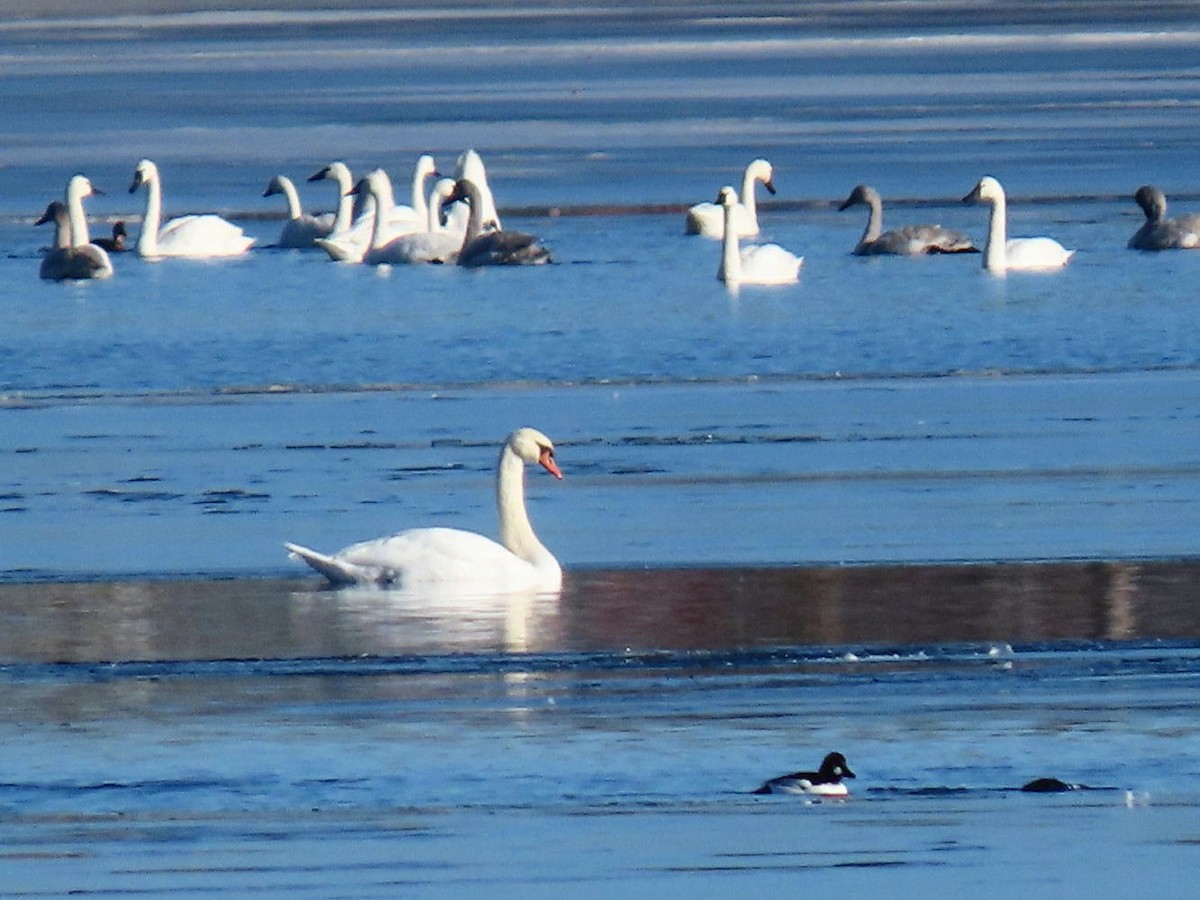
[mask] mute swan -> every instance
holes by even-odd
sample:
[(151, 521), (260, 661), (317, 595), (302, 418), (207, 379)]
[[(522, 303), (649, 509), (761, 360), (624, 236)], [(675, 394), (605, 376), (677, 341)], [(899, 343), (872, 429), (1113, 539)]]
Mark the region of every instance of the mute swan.
[(1066, 249), (1055, 240), (1045, 237), (1006, 239), (1006, 198), (1000, 183), (992, 176), (984, 176), (970, 193), (962, 199), (965, 203), (990, 203), (989, 228), (987, 241), (984, 248), (983, 265), (986, 270), (994, 274), (1003, 274), (1008, 270), (1044, 270), (1061, 268), (1066, 264), (1075, 251)]
[(137, 244), (138, 253), (145, 258), (176, 257), (209, 258), (243, 255), (254, 244), (254, 239), (245, 235), (241, 228), (214, 214), (189, 215), (173, 219), (160, 227), (162, 212), (162, 191), (159, 173), (156, 164), (144, 158), (137, 165), (129, 192), (133, 193), (140, 187), (145, 186), (147, 190), (147, 201), (141, 230)]
[(559, 480), (563, 477), (555, 461), (553, 444), (543, 433), (531, 428), (520, 428), (509, 436), (501, 450), (497, 467), (496, 494), (499, 517), (500, 544), (473, 532), (441, 527), (412, 529), (387, 537), (352, 545), (330, 556), (287, 542), (285, 548), (336, 584), (378, 584), (405, 589), (420, 585), (448, 584), (473, 585), (490, 593), (534, 589), (540, 592), (557, 592), (562, 586), (562, 573), (559, 563), (538, 539), (529, 520), (524, 497), (524, 465), (538, 463)]
[[(361, 263), (374, 238), (376, 221), (380, 219), (383, 241), (425, 229), (428, 215), (424, 193), (426, 180), (437, 173), (433, 158), (427, 154), (418, 158), (414, 172), (412, 188), (414, 198), (419, 197), (418, 208), (396, 205), (391, 180), (381, 168), (376, 170), (384, 180), (377, 179), (378, 189), (368, 193), (375, 201), (372, 205), (364, 208), (364, 212), (356, 218), (348, 229), (318, 240), (317, 245), (321, 247), (336, 261)], [(368, 194), (365, 188), (360, 194)]]
[(528, 233), (513, 231), (482, 231), (481, 221), (482, 217), (481, 208), (486, 208), (486, 200), (473, 182), (467, 179), (460, 179), (455, 184), (455, 188), (448, 198), (448, 202), (465, 201), (469, 208), (468, 222), (458, 258), (459, 266), (473, 267), (496, 265), (537, 265), (552, 262), (550, 251), (539, 243), (537, 237)]
[[(773, 181), (773, 170), (771, 164), (763, 159), (755, 159), (746, 168), (743, 179), (741, 202), (735, 209), (734, 220), (737, 228), (736, 237), (749, 237), (757, 235), (760, 230), (758, 221), (755, 188), (757, 182), (761, 181), (772, 196), (776, 191)], [(685, 223), (685, 232), (719, 239), (723, 236), (725, 225), (725, 211), (719, 203), (705, 203), (695, 204), (688, 210)]]
[(280, 194), (285, 197), (288, 209), (288, 218), (283, 227), (277, 244), (279, 248), (301, 249), (314, 248), (317, 237), (325, 237), (331, 232), (335, 218), (333, 214), (324, 214), (317, 216), (303, 213), (298, 193), (291, 179), (283, 175), (278, 175), (271, 179), (263, 193), (263, 198)]
[(117, 221), (112, 225), (111, 238), (95, 238), (91, 242), (107, 252), (124, 252), (128, 250), (127, 239), (127, 231), (124, 221)]
[(1190, 214), (1170, 219), (1166, 218), (1167, 202), (1164, 193), (1154, 185), (1143, 185), (1135, 191), (1134, 199), (1145, 213), (1146, 221), (1128, 241), (1128, 248), (1149, 251), (1173, 249), (1192, 249), (1200, 247), (1200, 214)]
[(56, 200), (48, 205), (44, 213), (34, 224), (41, 225), (50, 222), (56, 223), (54, 245), (42, 259), (39, 270), (39, 277), (46, 280), (63, 281), (107, 278), (113, 274), (113, 268), (105, 250), (93, 244), (86, 244), (76, 247), (72, 245), (70, 218), (66, 204)]
[(338, 234), (349, 228), (353, 220), (354, 199), (350, 194), (354, 184), (350, 171), (346, 165), (340, 161), (336, 161), (315, 173), (306, 180), (310, 183), (322, 180), (334, 181), (338, 189), (338, 204), (333, 223), (330, 230), (330, 234)]
[(910, 225), (882, 233), (882, 203), (879, 193), (872, 187), (861, 184), (855, 187), (838, 209), (843, 211), (855, 205), (867, 205), (870, 210), (867, 226), (853, 251), (855, 255), (917, 255), (967, 252), (973, 253), (979, 251), (966, 235), (937, 224)]
[(850, 769), (843, 754), (836, 752), (826, 754), (817, 772), (798, 772), (770, 779), (752, 793), (759, 794), (783, 793), (790, 794), (806, 794), (831, 797), (847, 797), (849, 792), (842, 779), (856, 777), (855, 773)]
[(717, 275), (718, 279), (730, 285), (747, 284), (771, 285), (797, 282), (803, 259), (775, 244), (751, 245), (740, 249), (734, 221), (738, 198), (732, 186), (724, 186), (719, 192), (717, 202), (723, 209), (725, 216), (725, 226), (722, 241), (722, 259)]
[(444, 203), (454, 193), (455, 183), (453, 179), (443, 178), (436, 182), (429, 200), (428, 219), (428, 230), (398, 237), (379, 245), (373, 239), (371, 247), (364, 256), (364, 264), (385, 264), (389, 263), (410, 264), (432, 263), (437, 264), (452, 263), (456, 261), (463, 242), (463, 238), (446, 230), (441, 223), (441, 210)]

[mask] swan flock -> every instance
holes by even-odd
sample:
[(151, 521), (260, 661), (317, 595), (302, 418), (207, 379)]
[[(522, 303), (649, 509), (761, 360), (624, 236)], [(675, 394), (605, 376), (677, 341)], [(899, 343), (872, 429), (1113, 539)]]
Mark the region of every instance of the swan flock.
[[(356, 182), (345, 163), (335, 160), (307, 178), (307, 183), (330, 181), (336, 188), (334, 211), (315, 214), (304, 210), (295, 181), (280, 173), (268, 181), (262, 197), (282, 196), (287, 213), (273, 249), (322, 250), (334, 261), (372, 265), (453, 264), (466, 268), (539, 265), (554, 261), (551, 251), (532, 233), (504, 229), (479, 152), (469, 148), (458, 157), (452, 177), (443, 176), (430, 154), (419, 155), (411, 174), (409, 204), (397, 204), (390, 176), (380, 167)], [(982, 250), (967, 234), (936, 224), (917, 224), (884, 230), (880, 193), (869, 185), (859, 183), (836, 209), (867, 206), (867, 222), (851, 253), (858, 256), (917, 256), (981, 253), (984, 271), (998, 276), (1014, 271), (1051, 271), (1066, 266), (1075, 253), (1050, 237), (1008, 237), (1007, 195), (997, 178), (985, 175), (962, 201), (990, 207)], [(776, 195), (775, 169), (767, 159), (755, 158), (744, 168), (740, 193), (725, 185), (716, 200), (687, 207), (684, 233), (720, 241), (718, 278), (728, 286), (795, 284), (805, 259), (772, 241), (741, 243), (763, 233), (757, 197), (758, 185)], [(145, 190), (145, 205), (133, 250), (142, 258), (157, 260), (167, 258), (218, 259), (244, 256), (257, 242), (239, 226), (215, 213), (190, 214), (164, 219), (164, 180), (156, 163), (145, 158), (136, 165), (129, 193)], [(101, 280), (113, 276), (112, 254), (130, 250), (126, 221), (112, 223), (112, 237), (90, 238), (83, 200), (99, 192), (83, 174), (71, 178), (63, 201), (52, 202), (34, 224), (55, 223), (53, 245), (44, 252), (38, 275), (49, 281)], [(1130, 250), (1200, 249), (1200, 212), (1168, 219), (1165, 194), (1154, 185), (1142, 185), (1133, 196), (1145, 215), (1145, 223), (1127, 240)]]

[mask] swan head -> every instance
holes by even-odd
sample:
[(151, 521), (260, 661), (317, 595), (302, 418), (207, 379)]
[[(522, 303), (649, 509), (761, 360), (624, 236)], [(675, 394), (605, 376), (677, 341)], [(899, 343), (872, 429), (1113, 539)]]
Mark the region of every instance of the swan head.
[(351, 190), (347, 192), (347, 196), (361, 196), (372, 195), (378, 198), (391, 195), (392, 189), (390, 178), (382, 168), (376, 168), (358, 181)]
[(435, 176), (439, 175), (433, 156), (429, 154), (422, 154), (418, 159), (416, 163), (415, 171), (417, 179), (422, 179), (426, 177)]
[(1152, 185), (1143, 185), (1137, 189), (1134, 195), (1135, 202), (1140, 206), (1148, 220), (1154, 222), (1162, 219), (1166, 215), (1167, 203), (1164, 193), (1158, 188)]
[(307, 178), (307, 182), (314, 182), (322, 180), (331, 180), (340, 183), (352, 184), (352, 177), (348, 168), (345, 164), (339, 161), (335, 161)]
[(456, 184), (455, 180), (450, 178), (439, 178), (434, 184), (433, 194), (443, 202), (447, 202), (455, 190)]
[(158, 170), (156, 164), (148, 159), (143, 159), (136, 164), (133, 180), (129, 189), (129, 193), (134, 193), (138, 188), (142, 186), (158, 180)]
[(873, 188), (864, 184), (859, 184), (854, 188), (846, 199), (839, 205), (838, 210), (843, 211), (855, 205), (871, 205), (880, 201), (878, 192)]
[(456, 162), (455, 179), (466, 179), (483, 186), (487, 183), (486, 171), (482, 160), (478, 152), (473, 149), (468, 149), (461, 154)]
[(54, 201), (49, 203), (42, 215), (34, 222), (35, 227), (51, 222), (65, 222), (68, 216), (66, 205), (60, 201)]
[(75, 174), (70, 180), (67, 187), (66, 194), (68, 198), (76, 198), (80, 199), (95, 195), (100, 195), (104, 192), (95, 188), (88, 178), (80, 174)]
[(279, 194), (285, 194), (287, 191), (287, 184), (289, 181), (286, 176), (278, 175), (271, 179), (263, 193), (263, 198)]
[(736, 192), (733, 187), (727, 185), (720, 188), (715, 201), (716, 205), (727, 207), (736, 207), (740, 201)]
[(460, 178), (455, 181), (453, 190), (446, 198), (446, 202), (466, 202), (472, 205), (477, 204), (481, 195), (478, 187), (470, 178)]
[(984, 176), (970, 193), (963, 198), (964, 203), (993, 203), (1005, 200), (1005, 195), (1002, 187), (996, 179), (990, 176)]
[(764, 186), (768, 191), (772, 195), (776, 194), (776, 189), (773, 183), (773, 167), (767, 160), (759, 158), (752, 161), (747, 168), (746, 174), (753, 179), (762, 182)]
[(537, 463), (558, 479), (564, 478), (554, 459), (554, 447), (552, 441), (545, 435), (532, 427), (524, 427), (512, 432), (506, 443), (506, 448), (527, 464)]

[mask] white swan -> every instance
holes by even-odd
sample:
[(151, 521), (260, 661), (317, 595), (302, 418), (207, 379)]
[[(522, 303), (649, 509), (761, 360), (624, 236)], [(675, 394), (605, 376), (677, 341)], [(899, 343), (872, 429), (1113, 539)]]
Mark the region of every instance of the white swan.
[(468, 267), (507, 265), (541, 265), (552, 261), (550, 251), (538, 242), (538, 237), (525, 232), (496, 230), (484, 232), (482, 221), (487, 199), (470, 179), (461, 179), (455, 182), (454, 190), (447, 199), (449, 202), (462, 201), (468, 204), (469, 213), (467, 226), (458, 256), (458, 265)]
[(147, 201), (141, 230), (137, 244), (137, 252), (145, 258), (176, 257), (209, 258), (243, 255), (253, 245), (254, 239), (245, 235), (241, 228), (214, 214), (189, 215), (173, 219), (160, 227), (162, 214), (162, 190), (158, 168), (151, 160), (144, 159), (137, 163), (130, 193), (143, 186), (147, 188)]
[(332, 180), (338, 187), (338, 201), (337, 208), (330, 234), (338, 234), (349, 228), (353, 220), (354, 199), (350, 194), (354, 184), (349, 168), (343, 162), (335, 161), (312, 175), (306, 180), (310, 183), (322, 180)]
[(871, 186), (860, 184), (855, 187), (838, 209), (843, 211), (855, 205), (867, 205), (870, 211), (867, 224), (853, 252), (856, 255), (916, 255), (954, 253), (973, 253), (978, 251), (968, 236), (937, 224), (912, 225), (882, 232), (882, 203), (879, 193)]
[(970, 193), (962, 199), (965, 203), (990, 203), (988, 238), (983, 251), (983, 267), (992, 274), (1003, 274), (1009, 270), (1045, 270), (1061, 268), (1066, 265), (1074, 252), (1065, 248), (1055, 240), (1047, 237), (1021, 238), (1007, 239), (1006, 234), (1006, 200), (1004, 191), (999, 182), (991, 176), (984, 176)]
[(738, 201), (737, 194), (731, 186), (723, 186), (718, 195), (717, 202), (723, 209), (725, 216), (725, 226), (723, 230), (721, 263), (718, 269), (717, 278), (729, 285), (750, 284), (774, 285), (792, 283), (798, 280), (803, 259), (773, 243), (740, 247), (734, 220)]
[(531, 428), (520, 428), (509, 436), (501, 450), (497, 468), (496, 491), (500, 528), (500, 544), (473, 532), (440, 527), (407, 530), (392, 536), (355, 544), (331, 556), (291, 543), (284, 544), (289, 551), (336, 584), (377, 584), (406, 589), (421, 585), (473, 585), (488, 593), (535, 589), (540, 592), (556, 592), (562, 587), (562, 571), (556, 559), (537, 537), (529, 520), (524, 497), (524, 465), (538, 463), (558, 479), (563, 477), (555, 461), (553, 444), (543, 433)]
[(399, 206), (395, 203), (393, 184), (383, 169), (376, 170), (387, 181), (379, 181), (379, 190), (368, 192), (375, 202), (363, 208), (364, 212), (356, 218), (348, 229), (318, 240), (317, 244), (335, 261), (361, 263), (373, 242), (377, 220), (381, 220), (382, 236), (387, 240), (425, 229), (428, 216), (427, 204), (424, 198), (426, 180), (437, 173), (433, 158), (426, 154), (418, 158), (414, 171), (412, 188), (415, 206)]
[(46, 280), (63, 281), (107, 278), (113, 274), (113, 267), (105, 250), (93, 244), (84, 244), (77, 247), (72, 245), (70, 218), (66, 204), (55, 200), (48, 205), (44, 213), (34, 224), (38, 225), (55, 222), (55, 243), (42, 259), (39, 270), (39, 277)]
[(315, 216), (303, 212), (298, 193), (292, 180), (284, 175), (278, 175), (271, 179), (263, 193), (263, 198), (281, 194), (287, 199), (288, 217), (284, 224), (277, 244), (279, 248), (306, 249), (315, 247), (315, 239), (329, 235), (334, 225), (335, 217), (330, 213)]
[[(467, 149), (461, 153), (456, 162), (454, 177), (455, 181), (466, 180), (475, 185), (480, 194), (479, 219), (481, 231), (501, 231), (502, 226), (484, 164), (478, 152), (473, 149)], [(459, 206), (451, 206), (445, 222), (446, 230), (461, 237), (466, 233), (470, 210)]]
[(463, 238), (448, 231), (441, 223), (441, 212), (443, 205), (454, 193), (455, 183), (453, 179), (445, 178), (437, 180), (430, 196), (428, 214), (429, 218), (427, 230), (401, 236), (379, 244), (380, 237), (373, 238), (371, 247), (364, 256), (364, 264), (446, 264), (455, 262), (463, 243)]
[[(757, 216), (756, 185), (760, 180), (771, 194), (777, 192), (773, 183), (773, 169), (770, 163), (764, 159), (755, 159), (746, 168), (743, 178), (741, 202), (735, 209), (734, 219), (737, 237), (749, 237), (757, 235), (760, 230)], [(694, 204), (687, 212), (685, 223), (685, 233), (721, 239), (725, 231), (725, 211), (719, 203), (705, 203)]]
[(1171, 219), (1166, 218), (1167, 202), (1164, 193), (1154, 185), (1143, 185), (1135, 192), (1134, 199), (1145, 213), (1146, 221), (1128, 241), (1128, 248), (1137, 250), (1156, 251), (1171, 249), (1195, 249), (1200, 247), (1200, 214), (1189, 214)]

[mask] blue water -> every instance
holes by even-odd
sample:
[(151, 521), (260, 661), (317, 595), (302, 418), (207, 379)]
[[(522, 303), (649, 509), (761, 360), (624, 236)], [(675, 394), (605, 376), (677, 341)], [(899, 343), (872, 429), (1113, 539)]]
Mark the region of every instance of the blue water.
[[(567, 10), (481, 4), (305, 11), (267, 2), (241, 13), (127, 2), (91, 19), (45, 5), (0, 23), (5, 159), (0, 171), (0, 680), (0, 879), (5, 895), (406, 896), (683, 896), (808, 891), (1104, 896), (1130, 871), (1155, 896), (1188, 896), (1197, 843), (1195, 536), (1200, 530), (1196, 254), (1128, 252), (1138, 184), (1159, 183), (1178, 212), (1197, 208), (1196, 30), (1190, 5), (1122, 9), (1099, 3), (985, 8), (945, 1), (924, 7), (805, 4), (622, 4)], [(421, 151), (447, 169), (467, 145), (483, 153), (506, 224), (541, 234), (557, 263), (537, 270), (371, 269), (272, 248), (282, 209), (261, 191), (276, 172), (293, 176), (309, 209), (332, 207), (331, 189), (302, 179), (337, 157), (359, 172), (383, 164), (401, 186)], [(287, 539), (327, 549), (430, 521), (494, 534), (491, 476), (499, 440), (524, 423), (552, 435), (566, 479), (529, 478), (533, 522), (568, 572), (561, 598), (489, 598), (466, 605), (371, 591), (327, 592), (281, 549)], [(142, 211), (125, 189), (140, 156), (163, 168), (168, 212), (222, 210), (260, 240), (246, 258), (218, 263), (117, 258), (108, 282), (59, 286), (36, 278), (46, 232), (31, 222), (77, 170), (108, 192), (88, 201), (95, 234)], [(882, 191), (886, 226), (933, 220), (983, 238), (986, 211), (957, 202), (987, 172), (1009, 188), (1011, 235), (1050, 234), (1078, 252), (1063, 272), (989, 278), (974, 257), (860, 260), (850, 255), (864, 218), (835, 208), (858, 181)], [(806, 256), (798, 285), (729, 293), (716, 279), (717, 245), (682, 235), (684, 207), (712, 197), (756, 155), (772, 160), (779, 194), (760, 211), (764, 237)], [(837, 748), (859, 773), (847, 803), (749, 796), (762, 779), (815, 764)], [(1044, 774), (1096, 788), (1048, 798), (1013, 790)]]

